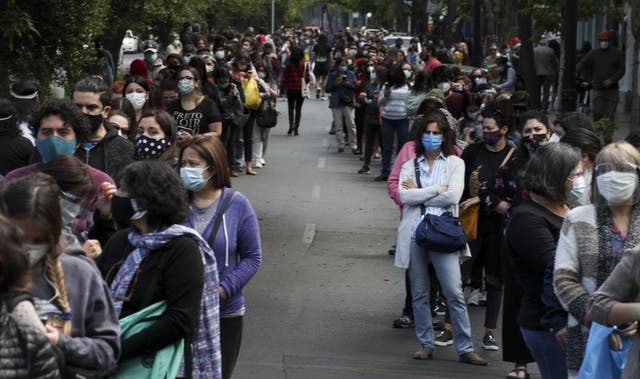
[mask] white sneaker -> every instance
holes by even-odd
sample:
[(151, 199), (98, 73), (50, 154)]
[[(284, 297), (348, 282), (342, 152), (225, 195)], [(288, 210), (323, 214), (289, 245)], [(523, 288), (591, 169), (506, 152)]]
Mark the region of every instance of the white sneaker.
[(265, 162), (264, 158), (260, 158), (260, 162), (262, 166), (266, 165), (266, 160)]
[(481, 291), (478, 289), (473, 289), (467, 298), (466, 302), (468, 306), (469, 305), (479, 306), (482, 295)]
[(259, 169), (263, 168), (263, 165), (260, 160), (256, 160), (258, 161), (254, 162), (253, 167), (256, 168), (261, 168)]

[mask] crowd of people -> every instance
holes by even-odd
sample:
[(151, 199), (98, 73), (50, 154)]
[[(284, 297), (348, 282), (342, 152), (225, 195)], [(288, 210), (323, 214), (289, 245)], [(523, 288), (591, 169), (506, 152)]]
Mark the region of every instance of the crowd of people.
[[(406, 297), (401, 317), (393, 322), (394, 328), (414, 328), (420, 346), (413, 359), (433, 359), (435, 346), (454, 345), (462, 363), (482, 366), (488, 363), (474, 349), (468, 305), (486, 305), (482, 349), (503, 352), (503, 360), (515, 364), (508, 378), (528, 378), (527, 365), (536, 361), (543, 378), (575, 377), (583, 364), (592, 324), (616, 325), (621, 342), (636, 333), (638, 281), (633, 250), (639, 239), (638, 136), (603, 146), (590, 117), (576, 112), (548, 120), (549, 92), (555, 76), (539, 65), (555, 65), (554, 50), (542, 42), (536, 52), (542, 91), (542, 109), (531, 109), (531, 96), (520, 87), (517, 74), (519, 39), (511, 39), (506, 50), (491, 45), (482, 66), (463, 73), (461, 64), (469, 62), (469, 50), (465, 42), (448, 49), (440, 42), (411, 40), (407, 47), (400, 38), (390, 47), (379, 36), (284, 29), (273, 35), (251, 29), (242, 35), (223, 33), (205, 36), (196, 24), (186, 23), (162, 52), (153, 40), (144, 44), (144, 59), (133, 60), (123, 80), (92, 76), (76, 82), (70, 99), (39, 102), (37, 83), (22, 79), (12, 85), (11, 99), (0, 99), (0, 233), (7, 241), (0, 250), (0, 322), (10, 366), (0, 368), (0, 376), (45, 378), (136, 374), (140, 377), (231, 378), (241, 345), (245, 304), (243, 289), (260, 267), (262, 256), (258, 219), (247, 197), (231, 188), (231, 176), (254, 175), (265, 166), (270, 127), (268, 113), (279, 96), (287, 99), (288, 135), (293, 138), (306, 130), (301, 117), (304, 100), (328, 101), (339, 154), (347, 147), (364, 162), (358, 174), (369, 175), (373, 158), (381, 154), (381, 170), (374, 180), (386, 182), (388, 193), (401, 210), (394, 264), (406, 271)], [(602, 32), (600, 48), (585, 53), (577, 68), (592, 75), (594, 117), (612, 116), (613, 91), (625, 70), (607, 32)], [(464, 247), (447, 253), (416, 242), (416, 231), (424, 219), (457, 217), (471, 224)], [(637, 363), (625, 367), (630, 378), (638, 373)], [(500, 315), (502, 336), (496, 335)]]

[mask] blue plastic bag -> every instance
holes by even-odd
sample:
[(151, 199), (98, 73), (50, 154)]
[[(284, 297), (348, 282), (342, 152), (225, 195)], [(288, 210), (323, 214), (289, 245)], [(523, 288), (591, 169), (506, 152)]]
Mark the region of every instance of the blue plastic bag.
[[(626, 362), (627, 356), (632, 344), (631, 338), (623, 335), (619, 330), (612, 327), (608, 327), (595, 322), (592, 322), (582, 365), (581, 364), (578, 379), (595, 379), (606, 378), (611, 379), (620, 378)], [(618, 351), (612, 350), (609, 346), (608, 338), (611, 333), (619, 333), (623, 344), (622, 350)]]

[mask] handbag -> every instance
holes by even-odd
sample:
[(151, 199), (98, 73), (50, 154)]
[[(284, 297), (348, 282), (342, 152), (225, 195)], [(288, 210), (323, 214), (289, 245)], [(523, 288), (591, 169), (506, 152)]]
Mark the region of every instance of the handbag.
[(477, 239), (477, 231), (479, 210), (479, 206), (480, 205), (476, 204), (465, 209), (461, 211), (459, 218), (463, 228), (468, 241), (472, 241)]
[[(628, 353), (631, 348), (632, 343), (631, 338), (622, 334), (618, 329), (602, 325), (596, 322), (592, 322), (590, 327), (588, 340), (582, 364), (579, 371), (578, 378), (583, 379), (614, 378), (620, 378), (626, 363)], [(612, 333), (617, 333), (620, 337), (622, 341), (622, 349), (618, 351), (610, 348), (609, 343), (609, 338)]]
[(274, 107), (271, 101), (267, 101), (266, 108), (261, 109), (257, 114), (256, 121), (258, 126), (264, 128), (272, 128), (277, 125), (277, 121), (278, 113)]
[[(414, 237), (417, 245), (430, 251), (445, 253), (452, 253), (465, 249), (467, 242), (464, 230), (458, 218), (453, 216), (451, 212), (446, 212), (441, 215), (427, 214), (424, 205), (421, 205), (421, 213), (423, 217), (416, 229)], [(414, 167), (417, 187), (422, 189), (420, 178), (420, 171), (417, 157), (414, 161)]]

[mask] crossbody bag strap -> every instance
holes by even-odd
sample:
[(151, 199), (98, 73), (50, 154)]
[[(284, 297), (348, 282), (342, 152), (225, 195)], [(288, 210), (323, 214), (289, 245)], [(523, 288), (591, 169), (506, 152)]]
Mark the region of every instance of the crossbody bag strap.
[(219, 211), (216, 217), (215, 222), (212, 229), (208, 239), (208, 242), (211, 248), (213, 248), (213, 246), (217, 232), (222, 222), (224, 213), (229, 206), (233, 196), (235, 193), (235, 189), (229, 189), (222, 203)]
[[(421, 181), (420, 177), (421, 177), (420, 169), (419, 167), (418, 158), (414, 158), (414, 169), (415, 177), (417, 188), (422, 188)], [(423, 215), (426, 213), (426, 209), (423, 203), (421, 203), (421, 215)]]
[(513, 147), (512, 146), (510, 150), (507, 154), (502, 162), (498, 168), (499, 169), (503, 167), (509, 160), (515, 151), (515, 148)]

